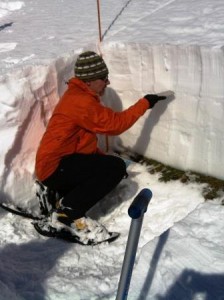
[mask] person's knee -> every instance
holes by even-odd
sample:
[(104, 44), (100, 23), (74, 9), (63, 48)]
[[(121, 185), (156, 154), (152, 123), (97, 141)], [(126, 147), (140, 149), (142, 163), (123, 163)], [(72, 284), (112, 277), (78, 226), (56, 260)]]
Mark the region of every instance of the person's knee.
[(127, 177), (126, 165), (123, 159), (119, 157), (115, 156), (112, 156), (111, 159), (110, 163), (111, 171), (114, 170), (114, 171), (118, 176), (119, 174), (121, 178), (126, 177)]

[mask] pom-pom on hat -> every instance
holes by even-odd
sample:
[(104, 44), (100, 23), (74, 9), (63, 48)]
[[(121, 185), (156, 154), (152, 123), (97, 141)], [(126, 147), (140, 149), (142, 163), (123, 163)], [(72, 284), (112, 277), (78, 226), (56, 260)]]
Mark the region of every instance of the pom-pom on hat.
[(101, 56), (92, 51), (86, 51), (78, 56), (77, 60), (75, 64), (75, 69), (74, 67), (75, 75), (76, 77), (84, 81), (88, 81), (105, 78), (107, 77), (109, 72), (107, 67), (104, 61)]

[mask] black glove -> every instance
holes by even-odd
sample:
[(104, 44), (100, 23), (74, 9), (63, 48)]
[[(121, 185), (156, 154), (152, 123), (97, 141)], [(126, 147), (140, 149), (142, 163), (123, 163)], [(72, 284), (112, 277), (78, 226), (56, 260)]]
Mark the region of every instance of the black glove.
[(149, 109), (150, 107), (150, 109), (153, 108), (156, 103), (161, 100), (164, 100), (168, 97), (164, 96), (160, 96), (153, 94), (148, 94), (143, 97), (147, 100), (148, 100), (148, 101), (150, 105)]

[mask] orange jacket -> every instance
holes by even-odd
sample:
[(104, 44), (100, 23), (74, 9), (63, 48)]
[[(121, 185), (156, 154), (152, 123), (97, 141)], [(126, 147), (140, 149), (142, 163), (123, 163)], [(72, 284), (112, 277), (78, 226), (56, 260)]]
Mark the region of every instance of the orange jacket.
[(71, 154), (76, 153), (93, 154), (101, 151), (97, 147), (97, 134), (118, 135), (130, 128), (145, 112), (149, 108), (149, 104), (147, 100), (143, 98), (127, 109), (121, 112), (115, 112), (111, 109), (103, 106), (100, 102), (99, 97), (92, 91), (88, 87), (84, 82), (76, 78), (72, 78), (69, 82), (68, 88), (56, 106), (39, 146), (36, 157), (36, 165), (35, 169), (37, 178), (42, 181), (52, 174), (56, 169), (62, 157)]

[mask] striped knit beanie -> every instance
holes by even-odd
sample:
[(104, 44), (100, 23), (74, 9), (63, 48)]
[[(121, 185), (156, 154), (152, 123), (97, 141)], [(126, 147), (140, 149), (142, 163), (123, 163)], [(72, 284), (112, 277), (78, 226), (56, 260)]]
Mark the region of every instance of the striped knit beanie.
[(107, 67), (104, 61), (101, 56), (100, 56), (94, 52), (90, 51), (88, 51), (79, 55), (75, 64), (75, 69), (74, 67), (75, 75), (76, 77), (84, 81), (89, 81), (98, 79), (105, 78), (107, 77), (109, 72)]

